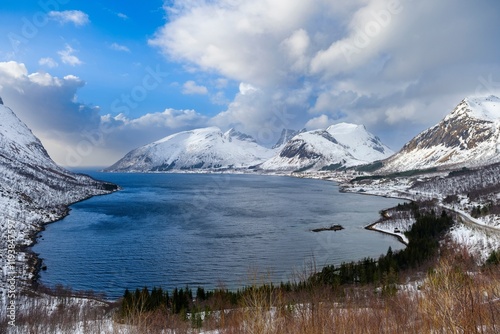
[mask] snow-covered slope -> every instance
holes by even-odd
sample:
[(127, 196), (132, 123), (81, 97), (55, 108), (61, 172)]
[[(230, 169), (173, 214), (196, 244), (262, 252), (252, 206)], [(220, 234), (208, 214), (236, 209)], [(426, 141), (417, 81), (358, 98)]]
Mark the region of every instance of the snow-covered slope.
[(495, 96), (465, 98), (455, 109), (436, 125), (422, 132), (409, 142), (395, 155), (386, 160), (381, 171), (388, 172), (437, 167), (448, 167), (453, 168), (488, 165), (500, 161), (500, 99)]
[[(41, 143), (24, 123), (19, 120), (12, 110), (0, 103), (0, 229), (1, 233), (0, 244), (0, 264), (3, 274), (0, 283), (0, 304), (6, 303), (6, 278), (15, 277), (20, 288), (23, 283), (32, 278), (32, 267), (28, 266), (28, 254), (24, 249), (30, 244), (35, 233), (41, 229), (43, 224), (59, 219), (66, 214), (67, 205), (94, 195), (104, 194), (116, 190), (116, 186), (98, 181), (84, 175), (72, 173), (58, 166), (52, 161)], [(8, 265), (8, 245), (15, 245), (15, 272), (11, 272), (12, 267)]]
[(279, 170), (284, 171), (303, 170), (336, 169), (342, 167), (348, 167), (368, 163), (387, 158), (393, 153), (388, 147), (381, 143), (380, 139), (368, 132), (364, 126), (360, 125), (345, 123), (340, 123), (331, 126), (325, 130), (318, 130), (303, 132), (293, 137), (275, 156), (263, 163), (260, 167), (265, 170)]
[(281, 134), (280, 137), (276, 143), (272, 148), (273, 149), (280, 149), (285, 145), (289, 142), (288, 141), (298, 134), (306, 131), (307, 130), (303, 129), (299, 131), (288, 129), (283, 129)]
[(218, 127), (209, 127), (174, 134), (152, 143), (131, 151), (120, 160), (105, 171), (114, 172), (141, 172), (183, 170), (218, 170), (226, 168), (247, 168), (261, 163), (273, 155), (274, 151), (259, 145), (252, 137), (232, 129), (224, 133)]

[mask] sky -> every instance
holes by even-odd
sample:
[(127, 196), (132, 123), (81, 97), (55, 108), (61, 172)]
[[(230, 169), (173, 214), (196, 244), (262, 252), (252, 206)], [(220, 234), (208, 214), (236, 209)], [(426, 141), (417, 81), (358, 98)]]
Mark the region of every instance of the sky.
[(224, 131), (233, 128), (251, 135), (262, 145), (273, 146), (284, 128), (314, 130), (341, 122), (362, 124), (396, 152), (415, 135), (438, 122), (466, 96), (500, 95), (500, 19), (500, 3), (495, 0), (419, 0), (151, 0), (142, 2), (99, 0), (1, 0), (0, 8), (0, 97), (38, 136), (53, 159), (59, 164), (71, 167), (110, 166), (130, 150), (177, 132), (201, 127), (216, 126)]

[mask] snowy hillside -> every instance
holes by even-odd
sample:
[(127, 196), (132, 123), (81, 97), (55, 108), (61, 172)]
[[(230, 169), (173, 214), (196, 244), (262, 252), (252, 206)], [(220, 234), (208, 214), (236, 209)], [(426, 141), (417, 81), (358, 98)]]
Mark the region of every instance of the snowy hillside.
[(252, 137), (232, 129), (224, 133), (218, 127), (210, 127), (177, 133), (147, 145), (131, 151), (123, 158), (105, 171), (114, 172), (141, 172), (183, 170), (219, 170), (227, 168), (247, 168), (261, 163), (272, 156), (274, 151), (259, 145)]
[(304, 129), (297, 131), (289, 129), (283, 129), (279, 139), (278, 140), (275, 145), (273, 145), (272, 149), (280, 149), (289, 142), (292, 138), (300, 133), (307, 131)]
[(488, 165), (500, 161), (500, 99), (495, 96), (484, 97), (466, 98), (449, 114), (438, 124), (422, 132), (404, 146), (401, 151), (384, 162), (383, 172), (388, 172), (437, 167), (448, 167), (452, 168)]
[(334, 169), (364, 164), (389, 157), (393, 153), (388, 147), (381, 143), (380, 139), (368, 132), (364, 126), (346, 123), (340, 123), (329, 127), (325, 130), (318, 130), (303, 132), (293, 137), (275, 156), (268, 160), (260, 166), (264, 170), (279, 170), (283, 171), (304, 170)]
[[(41, 229), (43, 224), (59, 219), (66, 214), (68, 204), (96, 195), (108, 193), (117, 189), (114, 185), (97, 181), (87, 176), (72, 173), (56, 165), (50, 158), (40, 141), (35, 137), (27, 126), (16, 117), (12, 110), (0, 104), (0, 228), (1, 232), (0, 247), (0, 264), (3, 275), (0, 284), (1, 298), (0, 303), (5, 303), (6, 278), (15, 277), (18, 281), (19, 286), (33, 278), (33, 267), (28, 265), (29, 254), (24, 249), (33, 242), (33, 235)], [(8, 245), (15, 246), (15, 273), (9, 260)]]

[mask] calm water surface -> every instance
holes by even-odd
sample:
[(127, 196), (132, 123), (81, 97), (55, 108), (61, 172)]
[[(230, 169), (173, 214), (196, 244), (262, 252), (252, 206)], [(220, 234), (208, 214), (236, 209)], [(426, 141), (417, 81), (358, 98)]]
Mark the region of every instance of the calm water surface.
[[(230, 289), (247, 284), (257, 271), (263, 279), (279, 282), (291, 279), (314, 259), (318, 269), (325, 265), (360, 259), (367, 256), (376, 257), (386, 252), (390, 245), (394, 250), (405, 247), (393, 237), (365, 230), (365, 226), (377, 220), (379, 210), (396, 205), (400, 201), (386, 198), (339, 193), (336, 185), (330, 182), (286, 177), (250, 175), (170, 174), (111, 174), (86, 171), (96, 178), (113, 182), (123, 187), (122, 191), (106, 196), (95, 197), (71, 206), (71, 214), (61, 221), (48, 225), (33, 249), (43, 260), (48, 269), (41, 272), (41, 282), (49, 286), (60, 284), (80, 290), (92, 290), (105, 293), (112, 299), (122, 295), (125, 288), (161, 286), (167, 289), (184, 286), (213, 288), (222, 284)], [(310, 229), (341, 223), (346, 229), (337, 232), (329, 231), (313, 233)]]

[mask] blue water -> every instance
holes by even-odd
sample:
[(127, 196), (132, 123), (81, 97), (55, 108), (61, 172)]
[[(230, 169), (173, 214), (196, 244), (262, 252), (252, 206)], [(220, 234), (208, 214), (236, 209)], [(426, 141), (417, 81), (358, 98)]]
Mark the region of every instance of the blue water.
[[(95, 197), (71, 206), (72, 212), (65, 219), (47, 226), (33, 249), (42, 259), (48, 270), (41, 272), (41, 282), (49, 286), (60, 284), (79, 290), (93, 290), (114, 298), (121, 296), (125, 288), (161, 286), (166, 289), (188, 285), (194, 288), (198, 286), (236, 288), (247, 284), (256, 277), (264, 282), (272, 281), (276, 282), (297, 279), (313, 262), (319, 270), (325, 265), (360, 259), (367, 256), (377, 257), (391, 247), (395, 250), (404, 247), (395, 238), (378, 233), (365, 230), (365, 226), (377, 220), (381, 209), (397, 205), (398, 200), (369, 196), (339, 193), (335, 183), (315, 180), (273, 176), (244, 175), (172, 174), (113, 174), (90, 172), (93, 177), (119, 184), (123, 190), (110, 195)], [(337, 232), (329, 231), (314, 233), (310, 229), (341, 223), (346, 229)]]

